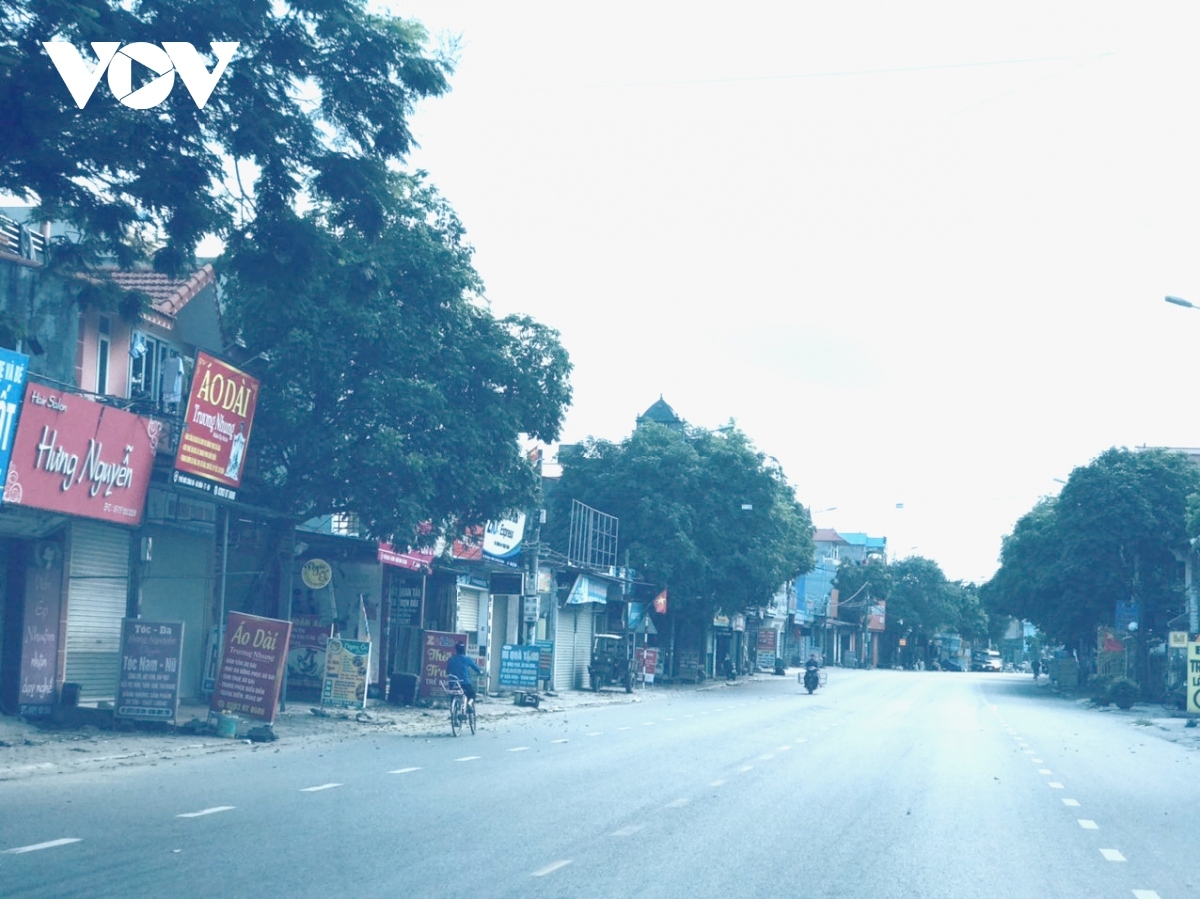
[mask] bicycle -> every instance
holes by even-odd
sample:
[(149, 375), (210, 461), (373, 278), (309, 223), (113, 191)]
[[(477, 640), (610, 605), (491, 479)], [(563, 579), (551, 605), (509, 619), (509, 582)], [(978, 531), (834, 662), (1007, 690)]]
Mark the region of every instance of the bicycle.
[(454, 676), (447, 676), (444, 686), (445, 691), (451, 696), (450, 709), (450, 719), (452, 735), (457, 737), (465, 721), (468, 725), (472, 734), (476, 734), (476, 719), (474, 703), (468, 700), (459, 679)]

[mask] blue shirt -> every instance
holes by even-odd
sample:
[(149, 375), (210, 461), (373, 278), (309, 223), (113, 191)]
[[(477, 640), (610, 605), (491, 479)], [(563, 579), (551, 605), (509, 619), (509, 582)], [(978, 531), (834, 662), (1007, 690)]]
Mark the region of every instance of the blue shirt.
[(472, 684), (471, 673), (473, 671), (478, 674), (482, 674), (481, 669), (465, 654), (456, 654), (447, 661), (446, 670), (448, 675), (456, 677), (464, 684)]

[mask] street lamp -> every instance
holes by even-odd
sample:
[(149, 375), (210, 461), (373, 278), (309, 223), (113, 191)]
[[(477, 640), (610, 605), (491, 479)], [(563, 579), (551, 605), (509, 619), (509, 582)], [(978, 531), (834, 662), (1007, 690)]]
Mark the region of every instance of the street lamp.
[(1167, 303), (1191, 309), (1200, 309), (1200, 307), (1185, 299), (1169, 295), (1164, 298)]

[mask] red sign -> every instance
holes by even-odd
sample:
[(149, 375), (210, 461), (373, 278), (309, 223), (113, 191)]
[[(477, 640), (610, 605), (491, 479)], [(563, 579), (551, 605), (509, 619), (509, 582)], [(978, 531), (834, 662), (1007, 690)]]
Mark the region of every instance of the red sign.
[(250, 437), (259, 386), (257, 380), (232, 366), (202, 352), (198, 352), (188, 402), (184, 416), (184, 430), (180, 437), (175, 463), (176, 470), (228, 487), (237, 488), (240, 484), (246, 448)]
[(28, 382), (3, 495), (4, 502), (135, 526), (140, 524), (161, 424), (74, 394), (65, 393), (35, 382)]
[(291, 622), (230, 612), (227, 619), (221, 664), (210, 706), (213, 711), (225, 711), (273, 723), (276, 711), (291, 630)]
[(758, 632), (757, 636), (756, 647), (756, 652), (772, 653), (776, 653), (776, 640), (777, 632), (772, 628), (761, 628)]
[(382, 564), (412, 570), (428, 572), (431, 568), (431, 564), (434, 558), (434, 553), (430, 550), (420, 550), (404, 552), (398, 551), (390, 543), (380, 542), (377, 548), (377, 560)]
[(454, 652), (455, 644), (459, 642), (466, 643), (467, 635), (425, 630), (423, 634), (422, 663), (418, 693), (420, 697), (427, 698), (443, 693), (443, 683), (446, 678), (446, 664)]

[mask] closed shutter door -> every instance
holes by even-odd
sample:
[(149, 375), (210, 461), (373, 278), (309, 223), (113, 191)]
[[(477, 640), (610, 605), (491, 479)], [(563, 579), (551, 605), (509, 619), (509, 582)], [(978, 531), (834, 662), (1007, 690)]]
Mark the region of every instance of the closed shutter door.
[(588, 667), (590, 662), (594, 628), (595, 606), (589, 603), (581, 606), (577, 614), (578, 626), (576, 632), (575, 655), (575, 672), (574, 685), (579, 689), (590, 689), (591, 683)]
[(480, 604), (480, 595), (479, 591), (464, 588), (460, 587), (458, 593), (458, 633), (476, 633), (478, 629)]
[(574, 606), (567, 606), (558, 611), (556, 619), (556, 631), (554, 639), (554, 676), (552, 689), (556, 691), (574, 688), (573, 676), (574, 666), (574, 634), (578, 617)]
[(77, 522), (72, 527), (66, 651), (66, 681), (81, 684), (80, 697), (84, 703), (115, 700), (120, 661), (120, 642), (122, 622), (126, 614), (129, 570), (130, 532), (113, 526), (88, 522)]

